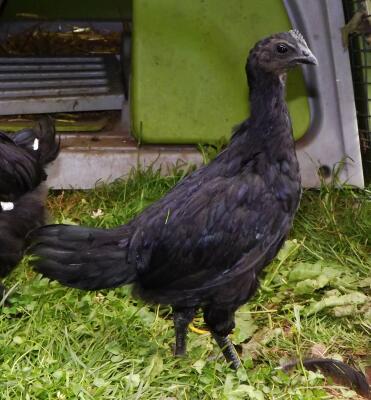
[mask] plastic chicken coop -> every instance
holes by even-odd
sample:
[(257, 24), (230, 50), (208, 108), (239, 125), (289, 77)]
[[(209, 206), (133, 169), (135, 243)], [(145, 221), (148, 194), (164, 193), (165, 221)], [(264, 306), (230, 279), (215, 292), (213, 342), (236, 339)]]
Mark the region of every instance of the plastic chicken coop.
[(47, 0), (2, 0), (0, 19), (0, 129), (11, 131), (30, 125), (39, 114), (53, 114), (62, 140), (62, 153), (49, 170), (49, 185), (55, 188), (90, 188), (100, 181), (109, 181), (126, 174), (134, 167), (155, 166), (167, 171), (172, 165), (201, 164), (202, 158), (198, 144), (219, 145), (230, 137), (232, 127), (245, 118), (248, 113), (246, 81), (244, 66), (248, 52), (257, 40), (274, 32), (297, 28), (303, 33), (319, 62), (319, 67), (294, 71), (289, 78), (287, 96), (293, 122), (303, 183), (307, 187), (319, 186), (320, 178), (331, 179), (336, 172), (341, 181), (352, 185), (364, 186), (358, 127), (349, 54), (342, 44), (341, 28), (345, 25), (343, 3), (335, 0), (228, 0), (132, 0), (106, 0), (103, 7), (100, 0), (89, 0), (54, 2)]

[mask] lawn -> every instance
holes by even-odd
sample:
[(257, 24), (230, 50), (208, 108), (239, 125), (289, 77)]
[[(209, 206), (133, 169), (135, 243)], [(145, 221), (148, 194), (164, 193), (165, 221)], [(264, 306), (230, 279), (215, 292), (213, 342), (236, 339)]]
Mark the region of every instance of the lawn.
[[(209, 334), (189, 332), (189, 352), (185, 358), (173, 358), (171, 351), (174, 340), (170, 308), (147, 305), (131, 296), (129, 287), (94, 292), (84, 292), (66, 288), (42, 278), (31, 270), (25, 260), (4, 283), (12, 290), (10, 307), (0, 309), (0, 400), (17, 399), (92, 399), (96, 400), (143, 399), (169, 400), (182, 399), (329, 399), (356, 398), (353, 392), (325, 380), (319, 373), (305, 372), (299, 368), (288, 375), (277, 368), (282, 361), (319, 354), (339, 359), (364, 370), (370, 364), (371, 309), (370, 286), (371, 190), (335, 189), (327, 185), (320, 190), (305, 191), (289, 240), (275, 261), (266, 269), (260, 290), (237, 314), (237, 327), (233, 335), (244, 365), (236, 374), (226, 366)], [(92, 191), (67, 191), (50, 193), (48, 204), (54, 221), (103, 227), (112, 227), (127, 221), (149, 204), (164, 195), (183, 175), (176, 172), (172, 176), (162, 177), (156, 172), (134, 172), (128, 180), (98, 187)], [(193, 325), (202, 331), (202, 318), (196, 318)]]

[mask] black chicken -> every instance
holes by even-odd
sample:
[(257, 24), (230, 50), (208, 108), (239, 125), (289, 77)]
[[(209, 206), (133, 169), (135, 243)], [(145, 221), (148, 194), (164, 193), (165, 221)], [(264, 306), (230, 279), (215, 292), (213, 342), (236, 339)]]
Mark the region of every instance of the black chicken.
[(285, 86), (286, 70), (299, 64), (317, 64), (316, 60), (299, 31), (293, 31), (276, 34), (257, 43), (250, 53), (246, 69), (250, 90), (251, 116), (236, 129), (229, 145), (210, 164), (199, 169), (177, 185), (163, 198), (150, 206), (127, 224), (110, 230), (64, 225), (50, 225), (36, 230), (31, 236), (32, 243), (29, 252), (36, 255), (35, 268), (46, 276), (70, 287), (90, 290), (114, 287), (134, 283), (134, 292), (148, 302), (173, 305), (176, 336), (175, 355), (184, 354), (186, 349), (186, 330), (198, 307), (202, 308), (205, 321), (228, 361), (237, 367), (240, 361), (228, 336), (234, 327), (234, 315), (237, 308), (248, 301), (258, 287), (258, 275), (279, 251), (291, 227), (301, 192), (299, 168), (295, 152), (290, 120), (285, 100)]
[[(40, 120), (35, 128), (22, 130), (9, 136), (0, 131), (0, 277), (5, 277), (17, 264), (23, 256), (26, 235), (35, 228), (41, 226), (45, 223), (45, 214), (44, 205), (47, 191), (41, 184), (47, 176), (43, 167), (56, 158), (59, 150), (59, 144), (56, 140), (54, 126), (50, 118), (45, 118)], [(0, 298), (4, 288), (0, 283)]]
[(234, 315), (237, 308), (248, 301), (258, 287), (258, 275), (279, 251), (291, 227), (301, 192), (299, 168), (295, 152), (291, 124), (285, 100), (286, 70), (299, 64), (317, 64), (316, 60), (299, 31), (293, 31), (276, 34), (257, 43), (250, 53), (246, 69), (250, 90), (251, 116), (236, 129), (229, 145), (210, 164), (199, 169), (177, 185), (163, 198), (150, 206), (126, 225), (109, 230), (63, 225), (50, 225), (36, 230), (31, 236), (32, 243), (29, 252), (36, 255), (35, 268), (46, 276), (70, 287), (90, 290), (114, 287), (134, 283), (134, 292), (148, 302), (173, 305), (176, 336), (175, 355), (184, 354), (186, 349), (186, 330), (198, 307), (202, 308), (205, 321), (228, 361), (237, 368), (239, 361), (228, 335), (234, 327)]
[[(248, 300), (258, 288), (258, 275), (277, 253), (290, 230), (301, 193), (299, 168), (295, 153), (290, 120), (284, 98), (286, 70), (299, 64), (317, 64), (316, 60), (299, 31), (294, 30), (272, 36), (257, 43), (250, 53), (246, 70), (250, 88), (251, 116), (236, 129), (229, 145), (216, 159), (183, 180), (163, 198), (149, 207), (126, 225), (108, 230), (74, 226), (52, 225), (37, 229), (30, 237), (32, 243), (29, 252), (39, 256), (35, 261), (35, 268), (46, 276), (70, 287), (90, 290), (115, 287), (133, 282), (135, 294), (152, 303), (173, 305), (176, 336), (175, 355), (183, 355), (186, 349), (186, 330), (198, 307), (202, 308), (205, 320), (226, 358), (236, 369), (239, 365), (239, 359), (228, 337), (234, 326), (234, 314), (237, 308)], [(303, 362), (308, 369), (319, 368), (339, 376), (362, 390), (368, 389), (363, 374), (335, 360), (315, 360)]]

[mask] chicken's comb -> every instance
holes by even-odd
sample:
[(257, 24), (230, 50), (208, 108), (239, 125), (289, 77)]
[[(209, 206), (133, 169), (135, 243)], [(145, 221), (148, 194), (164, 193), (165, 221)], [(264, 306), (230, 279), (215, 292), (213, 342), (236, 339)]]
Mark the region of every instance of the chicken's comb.
[(292, 29), (294, 30), (290, 30), (289, 32), (294, 38), (295, 39), (302, 42), (306, 43), (306, 42), (303, 36), (297, 29)]

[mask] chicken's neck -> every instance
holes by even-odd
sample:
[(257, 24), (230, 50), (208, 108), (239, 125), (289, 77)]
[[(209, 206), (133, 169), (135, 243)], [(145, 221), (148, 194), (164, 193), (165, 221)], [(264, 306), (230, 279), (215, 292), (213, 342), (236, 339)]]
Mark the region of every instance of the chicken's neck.
[(286, 78), (285, 74), (278, 75), (258, 69), (254, 69), (254, 71), (249, 71), (248, 78), (250, 93), (250, 124), (257, 128), (265, 128), (260, 130), (260, 134), (265, 135), (270, 135), (278, 130), (275, 129), (271, 129), (272, 124), (276, 125), (286, 126), (288, 131), (291, 131), (291, 125), (285, 100), (285, 84)]
[(264, 152), (270, 160), (286, 159), (291, 158), (295, 162), (295, 158), (294, 141), (292, 135), (291, 123), (285, 99), (285, 75), (280, 76), (255, 68), (252, 71), (248, 70), (248, 80), (250, 91), (251, 114), (249, 118), (240, 125), (235, 132), (232, 138), (226, 158), (232, 158), (241, 153), (241, 157), (251, 157), (252, 152)]

